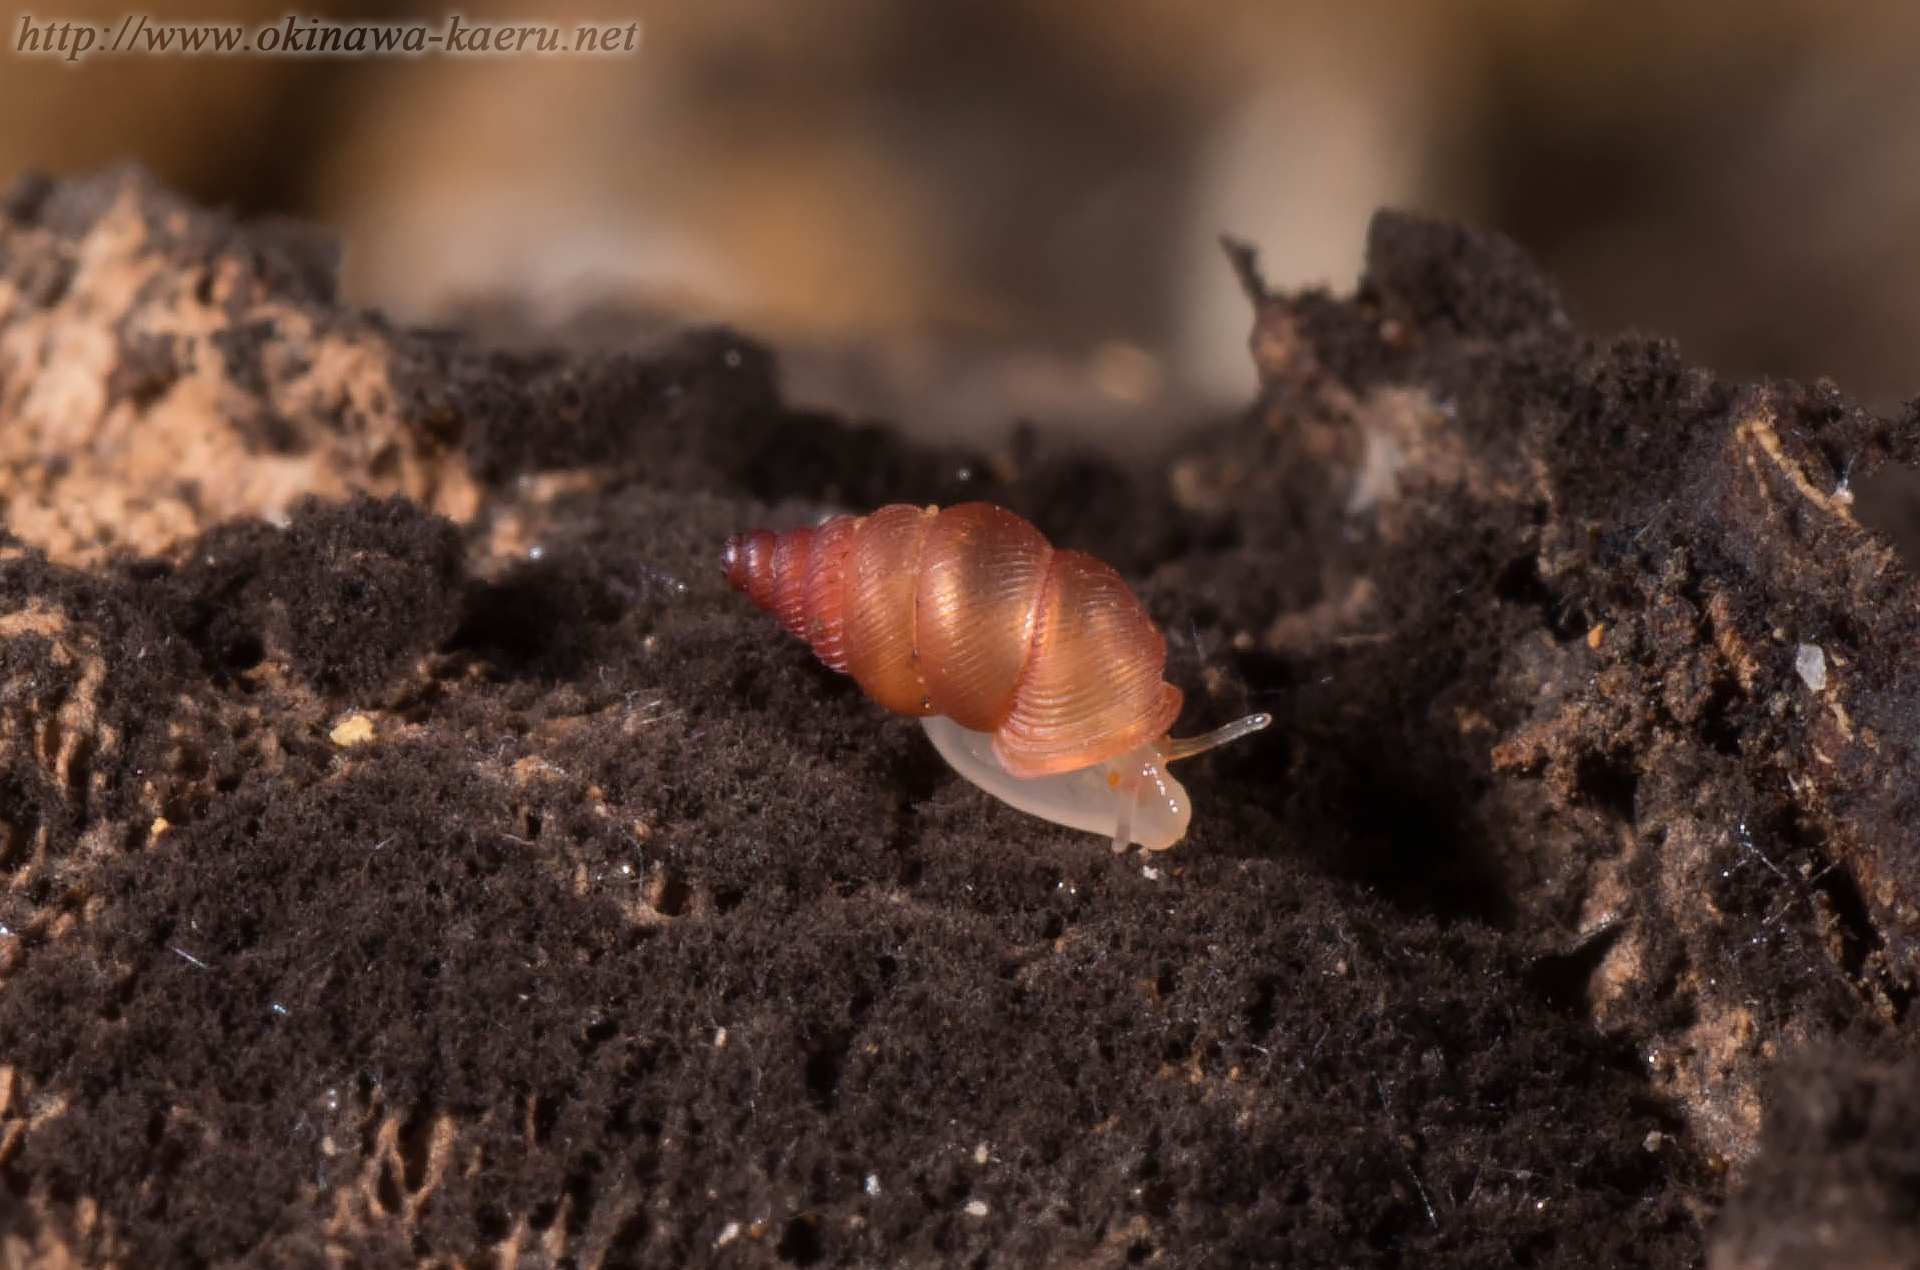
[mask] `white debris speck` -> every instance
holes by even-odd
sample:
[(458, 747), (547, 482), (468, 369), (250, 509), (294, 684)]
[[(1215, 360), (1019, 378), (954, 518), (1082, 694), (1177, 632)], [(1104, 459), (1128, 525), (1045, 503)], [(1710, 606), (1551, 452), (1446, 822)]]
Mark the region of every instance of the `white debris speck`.
[(1364, 448), (1360, 471), (1357, 475), (1345, 509), (1350, 516), (1364, 513), (1397, 495), (1397, 474), (1406, 464), (1406, 455), (1391, 434), (1383, 427), (1374, 426), (1363, 428)]
[(990, 1160), (990, 1147), (985, 1141), (976, 1146), (973, 1155), (976, 1165), (985, 1166)]
[(965, 1207), (965, 1212), (970, 1216), (976, 1218), (983, 1218), (989, 1214), (989, 1206), (983, 1201), (976, 1199), (968, 1202)]
[(864, 1184), (864, 1191), (869, 1196), (878, 1196), (881, 1192), (881, 1187), (877, 1175), (871, 1173), (866, 1176)]
[(1826, 661), (1823, 651), (1817, 644), (1801, 643), (1797, 649), (1795, 664), (1796, 670), (1809, 689), (1816, 692), (1823, 691), (1827, 684)]
[(725, 1047), (728, 1041), (728, 1029), (723, 1026), (716, 1029), (713, 1038), (713, 1046), (717, 1049)]
[(1143, 865), (1141, 871), (1143, 877), (1150, 881), (1156, 881), (1160, 879), (1162, 873), (1159, 869), (1152, 866)]
[(723, 1228), (714, 1242), (713, 1247), (717, 1249), (725, 1247), (735, 1241), (741, 1233), (742, 1227), (738, 1221), (730, 1221)]

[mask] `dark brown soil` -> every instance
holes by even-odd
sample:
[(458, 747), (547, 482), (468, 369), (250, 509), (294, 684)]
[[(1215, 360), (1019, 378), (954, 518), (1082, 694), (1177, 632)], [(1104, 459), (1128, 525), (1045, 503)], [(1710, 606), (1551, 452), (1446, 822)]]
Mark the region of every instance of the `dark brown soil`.
[[(1896, 549), (1857, 520), (1853, 495), (1883, 463), (1920, 460), (1916, 419), (1866, 415), (1826, 386), (1723, 384), (1655, 338), (1588, 338), (1516, 248), (1447, 226), (1383, 213), (1357, 295), (1264, 295), (1248, 258), (1263, 400), (1137, 469), (1023, 437), (1004, 454), (943, 453), (783, 406), (769, 352), (727, 331), (694, 331), (612, 352), (493, 351), (338, 306), (331, 248), (294, 226), (235, 226), (121, 170), (61, 185), (23, 179), (0, 202), (0, 755), (0, 1260), (43, 1265), (798, 1265), (1781, 1266), (1909, 1264), (1920, 1091), (1908, 1005), (1920, 957), (1920, 593)], [(885, 715), (723, 584), (715, 558), (728, 533), (882, 502), (998, 500), (1130, 577), (1166, 631), (1190, 731), (1257, 707), (1277, 716), (1269, 733), (1191, 764), (1194, 833), (1150, 860), (1004, 809), (946, 771), (911, 722)]]

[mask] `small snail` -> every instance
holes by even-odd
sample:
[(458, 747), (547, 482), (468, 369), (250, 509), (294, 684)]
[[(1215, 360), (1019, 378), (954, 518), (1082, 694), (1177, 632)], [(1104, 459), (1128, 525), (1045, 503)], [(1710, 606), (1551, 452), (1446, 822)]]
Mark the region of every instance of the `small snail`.
[(1021, 810), (1082, 830), (1111, 835), (1115, 852), (1135, 841), (1151, 851), (1169, 848), (1184, 835), (1191, 815), (1187, 794), (1164, 766), (1266, 727), (1271, 716), (1253, 714), (1199, 737), (1177, 740), (1166, 735), (1182, 706), (1182, 693), (1163, 680), (1166, 642), (1116, 571), (1085, 553), (1054, 549), (1033, 524), (991, 503), (967, 503), (942, 510), (895, 503), (865, 516), (835, 516), (812, 528), (734, 535), (721, 560), (728, 582), (811, 646), (826, 666), (851, 675), (874, 701), (895, 712), (918, 717), (941, 755), (968, 780)]

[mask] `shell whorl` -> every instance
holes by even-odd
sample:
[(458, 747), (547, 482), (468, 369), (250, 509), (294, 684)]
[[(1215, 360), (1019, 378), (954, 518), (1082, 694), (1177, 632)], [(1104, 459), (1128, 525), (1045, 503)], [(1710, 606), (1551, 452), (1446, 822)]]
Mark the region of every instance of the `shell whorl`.
[(895, 503), (862, 517), (845, 516), (779, 534), (763, 530), (729, 539), (721, 562), (729, 582), (809, 644), (830, 668), (851, 674), (872, 699), (891, 710), (913, 716), (946, 715), (965, 728), (992, 734), (994, 752), (1012, 775), (1030, 778), (1083, 768), (1165, 736), (1182, 706), (1181, 692), (1164, 682), (1165, 642), (1126, 583), (1108, 565), (1077, 551), (1057, 550), (1026, 520), (992, 504), (970, 503), (939, 510)]

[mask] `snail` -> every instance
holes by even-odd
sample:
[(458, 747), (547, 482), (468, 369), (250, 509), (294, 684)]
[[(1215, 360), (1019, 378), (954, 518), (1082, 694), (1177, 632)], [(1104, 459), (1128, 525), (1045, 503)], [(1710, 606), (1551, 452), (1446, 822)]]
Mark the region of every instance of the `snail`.
[(1150, 851), (1169, 848), (1185, 834), (1190, 816), (1189, 797), (1165, 765), (1258, 731), (1272, 722), (1268, 714), (1253, 714), (1198, 737), (1177, 740), (1167, 735), (1184, 699), (1164, 678), (1165, 642), (1137, 598), (1113, 569), (1083, 552), (1054, 549), (1034, 525), (1005, 508), (976, 502), (941, 509), (893, 503), (865, 516), (834, 516), (811, 528), (734, 535), (726, 544), (720, 563), (730, 584), (808, 643), (827, 667), (851, 675), (874, 701), (893, 712), (918, 717), (937, 750), (962, 776), (1016, 808), (1068, 826), (1111, 836), (1116, 853), (1136, 842)]

